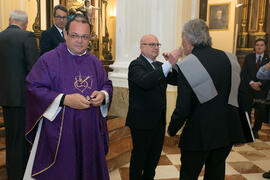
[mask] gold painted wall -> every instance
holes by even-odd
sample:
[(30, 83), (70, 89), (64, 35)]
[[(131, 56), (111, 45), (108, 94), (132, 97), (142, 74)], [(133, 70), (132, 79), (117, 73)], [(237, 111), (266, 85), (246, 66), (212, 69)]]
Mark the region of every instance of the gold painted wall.
[(8, 27), (9, 21), (9, 15), (11, 10), (17, 9), (26, 11), (28, 15), (28, 25), (27, 30), (32, 31), (33, 31), (32, 26), (33, 22), (34, 23), (37, 11), (37, 7), (36, 0), (0, 0), (0, 31), (2, 31)]
[(112, 39), (112, 49), (111, 51), (112, 55), (114, 61), (115, 59), (115, 46), (116, 42), (115, 44), (116, 36), (116, 1), (118, 0), (108, 0), (107, 11), (107, 24), (109, 36), (110, 39)]

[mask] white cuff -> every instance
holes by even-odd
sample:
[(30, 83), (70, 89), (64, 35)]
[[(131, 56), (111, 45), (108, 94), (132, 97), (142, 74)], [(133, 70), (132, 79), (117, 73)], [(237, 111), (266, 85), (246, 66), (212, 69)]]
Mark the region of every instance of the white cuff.
[(62, 93), (60, 94), (56, 97), (54, 101), (48, 109), (44, 112), (43, 117), (47, 118), (48, 120), (53, 121), (59, 112), (61, 111), (62, 107), (59, 107), (61, 99), (64, 94)]
[(105, 90), (101, 90), (101, 92), (104, 92), (105, 96), (105, 104), (100, 106), (100, 110), (103, 117), (106, 117), (108, 114), (108, 109), (109, 99), (109, 95)]
[(162, 69), (165, 77), (167, 77), (168, 73), (172, 67), (172, 65), (167, 61), (162, 64)]
[(101, 90), (101, 92), (104, 92), (105, 96), (105, 104), (108, 104), (109, 102), (109, 96), (108, 92), (104, 91), (106, 90)]

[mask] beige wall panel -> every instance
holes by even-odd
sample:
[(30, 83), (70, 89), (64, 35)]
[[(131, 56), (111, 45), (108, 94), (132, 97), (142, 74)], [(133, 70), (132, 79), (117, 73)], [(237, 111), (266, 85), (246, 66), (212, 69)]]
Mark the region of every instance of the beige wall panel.
[(8, 27), (8, 24), (9, 20), (8, 22), (9, 15), (11, 8), (11, 6), (12, 2), (8, 0), (3, 0), (2, 2), (1, 0), (2, 7), (0, 13), (1, 13), (1, 17), (2, 21), (0, 26), (1, 30), (1, 31)]
[(42, 4), (40, 6), (41, 10), (40, 14), (41, 12), (40, 16), (41, 24), (40, 23), (41, 27), (41, 30), (46, 30), (47, 28), (46, 13), (46, 0), (40, 0), (40, 4)]
[(1, 8), (0, 15), (0, 31), (1, 31), (7, 28), (9, 23), (9, 15), (11, 10), (17, 9), (26, 11), (28, 15), (29, 19), (27, 30), (33, 31), (32, 29), (32, 25), (34, 22), (36, 16), (37, 10), (36, 0), (0, 0), (0, 10)]
[(3, 18), (2, 11), (3, 13), (3, 1), (0, 1), (0, 11), (1, 9), (0, 13), (1, 11), (0, 16), (0, 31), (2, 31), (2, 24), (4, 19)]
[(32, 31), (33, 31), (32, 26), (34, 24), (37, 13), (37, 4), (36, 0), (26, 0), (25, 3), (25, 11), (27, 12), (28, 16), (28, 25), (27, 30)]
[(11, 9), (11, 10), (16, 9), (24, 10), (22, 9), (21, 8), (21, 0), (9, 0), (11, 3), (11, 7), (10, 5)]
[[(177, 91), (175, 90), (167, 90), (166, 94), (167, 98), (167, 104), (166, 119), (166, 129), (167, 129), (171, 119), (171, 116), (175, 108), (176, 104), (177, 95)], [(166, 134), (167, 136), (167, 131)], [(180, 133), (179, 131), (178, 134)]]

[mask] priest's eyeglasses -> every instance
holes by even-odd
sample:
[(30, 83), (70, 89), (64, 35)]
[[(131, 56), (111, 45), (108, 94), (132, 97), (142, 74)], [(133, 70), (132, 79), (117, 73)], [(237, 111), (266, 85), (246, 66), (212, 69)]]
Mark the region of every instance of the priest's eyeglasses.
[(83, 35), (79, 35), (75, 33), (71, 33), (73, 34), (68, 34), (68, 36), (75, 40), (80, 40), (81, 39), (85, 41), (89, 41), (90, 39), (90, 35), (88, 34)]
[(157, 47), (161, 47), (161, 44), (159, 43), (142, 43), (142, 45), (147, 45), (151, 47), (152, 48)]

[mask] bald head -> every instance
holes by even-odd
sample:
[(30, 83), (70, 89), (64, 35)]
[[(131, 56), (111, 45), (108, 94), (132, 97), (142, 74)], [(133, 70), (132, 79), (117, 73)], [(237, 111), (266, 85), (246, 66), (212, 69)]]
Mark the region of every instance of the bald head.
[(149, 41), (154, 40), (154, 39), (158, 41), (158, 39), (155, 35), (151, 34), (149, 34), (142, 36), (142, 37), (140, 41), (140, 44), (145, 43), (147, 43)]
[(14, 10), (10, 12), (9, 23), (9, 25), (16, 25), (20, 27), (22, 29), (26, 30), (28, 22), (28, 17), (25, 11), (18, 10)]
[(159, 42), (157, 37), (152, 34), (147, 34), (142, 37), (140, 41), (140, 45), (141, 53), (148, 58), (154, 61), (159, 54)]

